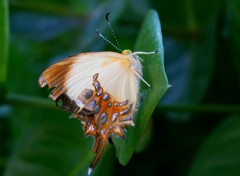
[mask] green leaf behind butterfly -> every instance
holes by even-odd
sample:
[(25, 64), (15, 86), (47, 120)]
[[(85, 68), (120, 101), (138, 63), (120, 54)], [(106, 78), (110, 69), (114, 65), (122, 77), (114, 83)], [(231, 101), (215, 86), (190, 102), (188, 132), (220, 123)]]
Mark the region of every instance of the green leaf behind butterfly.
[(145, 55), (139, 56), (143, 59), (143, 63), (142, 61), (144, 79), (152, 86), (150, 88), (141, 81), (141, 96), (142, 102), (140, 102), (139, 111), (138, 115), (135, 118), (135, 126), (127, 129), (125, 140), (115, 139), (119, 160), (122, 165), (126, 165), (130, 159), (132, 155), (136, 149), (140, 139), (147, 125), (153, 111), (160, 99), (164, 94), (169, 87), (167, 78), (164, 67), (164, 55), (160, 22), (157, 14), (155, 10), (150, 10), (147, 15), (145, 19), (141, 30), (136, 43), (135, 51), (144, 51), (148, 52), (157, 50), (159, 54), (151, 55)]

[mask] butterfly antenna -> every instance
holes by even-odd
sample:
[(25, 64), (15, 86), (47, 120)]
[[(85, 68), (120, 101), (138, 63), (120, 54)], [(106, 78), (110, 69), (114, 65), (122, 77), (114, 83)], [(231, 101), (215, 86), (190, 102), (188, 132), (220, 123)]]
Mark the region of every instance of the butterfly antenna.
[(97, 30), (99, 29), (96, 29), (96, 33), (107, 42), (115, 48), (121, 52), (122, 52), (122, 50), (116, 46), (105, 37)]
[(119, 44), (118, 40), (114, 32), (111, 24), (109, 20), (109, 17), (110, 13), (109, 11), (106, 15), (106, 19), (109, 27), (113, 36), (118, 47), (119, 48), (122, 50), (120, 45)]

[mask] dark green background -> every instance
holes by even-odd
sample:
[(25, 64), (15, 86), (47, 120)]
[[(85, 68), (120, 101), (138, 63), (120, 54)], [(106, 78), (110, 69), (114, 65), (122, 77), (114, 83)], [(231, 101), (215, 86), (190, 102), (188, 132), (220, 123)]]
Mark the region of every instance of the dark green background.
[(34, 175), (65, 176), (86, 175), (88, 165), (93, 157), (92, 150), (92, 138), (84, 138), (82, 127), (79, 121), (68, 118), (69, 114), (53, 108), (53, 103), (46, 100), (49, 92), (38, 87), (37, 80), (42, 71), (48, 66), (66, 57), (80, 52), (111, 50), (116, 50), (96, 35), (95, 31), (96, 27), (112, 41), (114, 41), (105, 21), (105, 13), (111, 12), (110, 18), (116, 34), (122, 47), (133, 50), (143, 22), (150, 9), (157, 10), (161, 23), (163, 40), (165, 68), (171, 87), (158, 104), (136, 149), (137, 151), (125, 167), (118, 163), (114, 146), (108, 145), (103, 157), (96, 169), (94, 175), (110, 175), (123, 176), (127, 175), (206, 176), (240, 176), (240, 18), (240, 0), (234, 0), (168, 0), (128, 0), (121, 0), (104, 1), (88, 0), (84, 1), (78, 0), (1, 0), (0, 5), (0, 133), (0, 174), (7, 176)]

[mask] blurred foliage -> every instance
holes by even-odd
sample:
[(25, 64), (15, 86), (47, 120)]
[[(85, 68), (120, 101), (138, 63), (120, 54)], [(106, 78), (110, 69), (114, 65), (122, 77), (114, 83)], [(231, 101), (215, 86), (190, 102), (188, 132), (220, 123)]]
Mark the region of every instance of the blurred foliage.
[(2, 0), (0, 3), (0, 12), (1, 10), (0, 17), (0, 27), (1, 25), (0, 32), (0, 56), (1, 60), (0, 69), (0, 93), (3, 94), (2, 92), (3, 90), (4, 85), (1, 84), (4, 84), (6, 81), (7, 68), (8, 52), (8, 35), (9, 31), (8, 26), (9, 26), (8, 21), (8, 8), (7, 0)]
[[(84, 1), (76, 0), (34, 0), (9, 0), (7, 8), (7, 1), (3, 0), (0, 4), (0, 74), (2, 85), (0, 89), (0, 136), (1, 140), (0, 151), (0, 174), (7, 175), (86, 175), (88, 166), (94, 156), (92, 152), (92, 138), (84, 138), (81, 124), (77, 121), (67, 118), (68, 114), (52, 108), (54, 103), (40, 99), (48, 96), (48, 91), (39, 89), (37, 82), (39, 76), (46, 67), (67, 56), (81, 52), (92, 51), (115, 50), (94, 33), (97, 28), (112, 41), (113, 39), (105, 21), (105, 14), (110, 11), (112, 24), (122, 47), (129, 49), (154, 50), (151, 43), (141, 44), (141, 40), (136, 36), (143, 36), (149, 33), (150, 39), (157, 33), (161, 33), (160, 28), (141, 29), (142, 24), (157, 25), (158, 21), (151, 18), (144, 22), (147, 12), (152, 8), (157, 11), (161, 22), (163, 41), (165, 67), (171, 87), (155, 109), (151, 119), (151, 124), (142, 124), (142, 132), (147, 125), (144, 134), (138, 134), (140, 139), (139, 147), (135, 144), (132, 152), (137, 148), (141, 152), (134, 155), (125, 167), (120, 165), (116, 157), (115, 147), (108, 145), (100, 162), (93, 175), (166, 175), (170, 176), (201, 175), (239, 175), (239, 164), (240, 156), (238, 151), (240, 138), (239, 134), (240, 66), (240, 0), (214, 0), (210, 1), (184, 0), (180, 1), (148, 0), (99, 1), (93, 0)], [(148, 77), (149, 81), (163, 79), (157, 73), (154, 78)], [(144, 58), (143, 64), (149, 65), (150, 59)], [(129, 128), (126, 133), (132, 135), (133, 128)], [(120, 157), (121, 164), (126, 164), (129, 158), (124, 161)], [(10, 33), (10, 43), (8, 47), (8, 33)], [(143, 69), (150, 72), (156, 68)], [(36, 98), (28, 98), (29, 95), (40, 97)], [(125, 153), (121, 157), (131, 157)], [(7, 80), (5, 81), (5, 69), (7, 73)], [(49, 104), (49, 109), (42, 105)], [(7, 47), (9, 52), (7, 57)]]
[(239, 149), (240, 145), (240, 120), (239, 116), (235, 115), (229, 117), (222, 122), (212, 133), (205, 141), (199, 152), (198, 151), (196, 159), (193, 163), (189, 176), (210, 176), (214, 175), (223, 176), (229, 175), (230, 176), (235, 176), (240, 175), (240, 170), (238, 169), (240, 164), (240, 153)]

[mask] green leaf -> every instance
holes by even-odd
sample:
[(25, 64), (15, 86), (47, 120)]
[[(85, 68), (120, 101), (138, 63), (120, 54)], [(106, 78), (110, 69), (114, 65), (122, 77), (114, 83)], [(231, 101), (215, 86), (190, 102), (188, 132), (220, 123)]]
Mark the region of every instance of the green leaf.
[(1, 0), (0, 5), (0, 41), (0, 77), (0, 83), (5, 83), (6, 81), (7, 69), (8, 51), (8, 15), (8, 9), (7, 0)]
[(141, 95), (143, 100), (141, 105), (139, 108), (139, 113), (135, 119), (135, 126), (129, 128), (126, 134), (125, 140), (118, 139), (114, 141), (117, 147), (117, 151), (119, 159), (119, 161), (122, 165), (126, 165), (130, 159), (136, 148), (154, 109), (160, 99), (164, 94), (169, 87), (167, 78), (165, 72), (164, 67), (163, 56), (164, 54), (163, 49), (161, 29), (159, 19), (157, 13), (152, 9), (147, 15), (145, 19), (141, 30), (138, 38), (136, 44), (135, 51), (154, 51), (158, 50), (158, 54), (154, 55), (146, 55), (141, 57), (143, 60), (142, 64), (143, 66), (143, 72), (144, 78), (151, 86), (150, 88), (141, 81)]
[[(114, 163), (115, 165), (114, 159), (115, 159), (114, 157), (115, 153), (114, 146), (112, 146), (108, 145), (107, 147), (106, 145), (106, 149), (103, 153), (103, 155), (100, 160), (100, 161), (96, 166), (96, 167), (93, 171), (92, 176), (97, 176), (101, 175), (108, 176), (112, 176), (113, 174), (114, 168), (115, 170)], [(86, 175), (86, 174), (87, 173), (83, 174)], [(80, 174), (79, 176), (81, 176)]]
[[(13, 175), (17, 176), (48, 175), (55, 176), (67, 175), (71, 176), (82, 175), (86, 173), (89, 165), (95, 154), (92, 151), (92, 142), (91, 138), (86, 139), (83, 135), (83, 131), (79, 121), (78, 120), (70, 119), (66, 118), (66, 114), (61, 112), (53, 113), (56, 115), (50, 117), (49, 115), (52, 111), (45, 111), (46, 118), (39, 120), (32, 125), (27, 131), (26, 129), (25, 135), (22, 135), (18, 144), (13, 151), (13, 152), (6, 169), (5, 176), (9, 176)], [(44, 114), (40, 112), (40, 114)], [(63, 114), (62, 116), (59, 114)]]
[(239, 48), (240, 42), (240, 36), (239, 32), (240, 28), (240, 2), (236, 0), (232, 1), (229, 1), (229, 7), (230, 15), (231, 17), (229, 18), (230, 26), (230, 38), (232, 42), (231, 44), (231, 48), (233, 63), (234, 68), (236, 72), (237, 79), (239, 87), (240, 87), (240, 66), (239, 68), (240, 62), (239, 56), (240, 54)]
[(229, 176), (233, 176), (240, 175), (240, 172), (239, 168), (240, 164), (240, 149), (239, 151), (240, 145), (240, 115), (236, 116), (230, 117), (222, 122), (213, 132), (206, 140), (203, 145), (200, 149), (190, 170), (189, 175), (190, 176), (224, 176), (228, 175)]
[(136, 153), (140, 153), (145, 150), (146, 147), (148, 146), (152, 139), (153, 135), (153, 123), (151, 119), (150, 119), (147, 126), (146, 127), (143, 133), (143, 134), (140, 139), (136, 149), (136, 151), (135, 149)]

